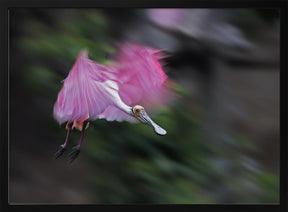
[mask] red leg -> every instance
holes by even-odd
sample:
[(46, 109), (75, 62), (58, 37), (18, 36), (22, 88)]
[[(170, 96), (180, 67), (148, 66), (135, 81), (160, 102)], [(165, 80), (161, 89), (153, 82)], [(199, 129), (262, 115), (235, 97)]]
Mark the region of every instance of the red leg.
[(84, 121), (81, 133), (81, 136), (79, 144), (77, 146), (73, 147), (71, 153), (69, 155), (70, 158), (69, 163), (71, 163), (77, 158), (79, 154), (83, 143), (84, 137), (85, 132), (87, 124), (88, 124), (88, 120)]
[(65, 153), (66, 147), (68, 143), (69, 136), (72, 128), (73, 122), (69, 123), (68, 121), (67, 128), (67, 134), (66, 136), (65, 143), (61, 145), (60, 146), (59, 150), (55, 153), (55, 157), (56, 159), (63, 155), (64, 151)]

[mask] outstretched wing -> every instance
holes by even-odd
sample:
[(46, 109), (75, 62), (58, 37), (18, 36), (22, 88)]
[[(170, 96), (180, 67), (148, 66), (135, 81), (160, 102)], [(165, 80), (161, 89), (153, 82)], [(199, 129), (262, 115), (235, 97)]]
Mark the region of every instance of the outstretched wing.
[[(129, 106), (133, 106), (138, 104), (144, 106), (146, 110), (148, 110), (159, 104), (163, 104), (170, 95), (169, 90), (165, 84), (167, 76), (163, 70), (159, 60), (163, 57), (160, 53), (160, 51), (152, 48), (130, 43), (124, 43), (120, 48), (119, 54), (116, 58), (117, 66), (117, 78), (119, 89), (119, 95), (123, 102)], [(108, 120), (114, 120), (119, 121), (124, 120), (131, 121), (130, 117), (114, 106), (110, 106), (101, 114), (101, 118), (105, 118)]]
[(153, 49), (151, 48), (129, 43), (126, 43), (122, 45), (117, 61), (120, 65), (117, 74), (119, 82), (119, 94), (120, 96), (126, 104), (142, 104), (143, 106), (161, 102), (163, 96), (161, 95), (165, 88), (164, 83), (167, 77), (161, 66), (159, 60), (161, 57), (160, 50)]
[(98, 115), (103, 112), (108, 105), (112, 104), (110, 95), (107, 91), (106, 86), (108, 85), (104, 82), (107, 80), (114, 79), (114, 73), (108, 67), (94, 62), (89, 59), (87, 54), (87, 50), (83, 50), (85, 51), (80, 52), (69, 74), (65, 80), (62, 88), (58, 95), (57, 101), (54, 106), (54, 116), (60, 124), (66, 121), (70, 121), (74, 120), (83, 121), (88, 118), (93, 119), (97, 118)]

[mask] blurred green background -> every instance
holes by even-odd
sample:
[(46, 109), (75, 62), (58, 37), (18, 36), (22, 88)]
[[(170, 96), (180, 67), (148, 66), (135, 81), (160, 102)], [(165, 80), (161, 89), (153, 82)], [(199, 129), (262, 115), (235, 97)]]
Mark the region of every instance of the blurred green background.
[[(227, 45), (223, 51), (222, 41), (215, 44), (213, 39), (191, 36), (176, 28), (171, 30), (159, 27), (148, 20), (147, 10), (83, 9), (30, 9), (12, 8), (10, 12), (10, 145), (10, 172), (9, 199), (11, 203), (104, 204), (128, 204), (132, 203), (159, 204), (264, 203), (279, 203), (279, 78), (279, 59), (277, 53), (279, 49), (279, 15), (277, 10), (241, 10), (230, 16), (228, 22), (241, 32), (246, 42), (243, 49)], [(175, 84), (173, 89), (180, 97), (154, 115), (153, 119), (167, 130), (167, 136), (158, 136), (147, 125), (124, 122), (108, 122), (104, 120), (95, 120), (86, 131), (83, 149), (78, 159), (71, 165), (67, 163), (67, 158), (55, 160), (53, 156), (59, 146), (64, 142), (66, 135), (65, 125), (60, 126), (53, 117), (53, 107), (62, 85), (61, 81), (67, 76), (79, 51), (84, 48), (88, 48), (90, 58), (100, 63), (110, 63), (109, 59), (115, 52), (115, 44), (124, 40), (130, 40), (155, 47), (168, 49), (171, 57), (166, 59), (164, 68), (170, 78)], [(77, 144), (81, 133), (73, 130), (70, 139), (69, 148)], [(222, 14), (233, 13), (233, 10), (226, 9)], [(224, 29), (222, 18), (218, 29)], [(211, 9), (207, 13), (218, 11)], [(246, 49), (248, 42), (252, 45)]]

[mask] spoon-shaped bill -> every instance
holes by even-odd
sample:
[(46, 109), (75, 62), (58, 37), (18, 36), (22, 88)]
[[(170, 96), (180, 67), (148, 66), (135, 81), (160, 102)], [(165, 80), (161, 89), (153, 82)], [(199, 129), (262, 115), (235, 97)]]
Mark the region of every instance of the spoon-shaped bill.
[(140, 117), (144, 122), (149, 124), (153, 129), (156, 134), (161, 135), (165, 135), (167, 133), (166, 130), (165, 130), (154, 122), (148, 115), (145, 111), (146, 110), (141, 110), (140, 113)]

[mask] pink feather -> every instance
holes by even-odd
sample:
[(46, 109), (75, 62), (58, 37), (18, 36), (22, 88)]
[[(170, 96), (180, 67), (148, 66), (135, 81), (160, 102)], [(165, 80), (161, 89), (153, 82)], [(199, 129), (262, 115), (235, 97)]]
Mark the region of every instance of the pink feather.
[(110, 70), (105, 66), (94, 62), (89, 59), (87, 55), (87, 50), (83, 50), (85, 51), (80, 52), (69, 74), (65, 80), (62, 88), (58, 96), (58, 98), (54, 106), (54, 116), (60, 124), (66, 121), (72, 121), (76, 120), (82, 122), (88, 118), (93, 119), (97, 118), (97, 115), (104, 111), (112, 102), (105, 88), (105, 80), (109, 78), (113, 79), (114, 76), (111, 70)]
[[(145, 47), (135, 44), (129, 43), (125, 43), (120, 46), (120, 51), (116, 58), (117, 65), (117, 72), (116, 72), (119, 89), (119, 94), (123, 102), (129, 106), (140, 105), (145, 107), (145, 109), (149, 111), (157, 105), (164, 104), (171, 95), (165, 83), (167, 76), (163, 70), (159, 61), (164, 56), (160, 54), (160, 50), (154, 49), (149, 47)], [(105, 118), (110, 121), (113, 120), (119, 121), (124, 120), (131, 121), (131, 117), (114, 106), (111, 106), (103, 112), (98, 118)]]

